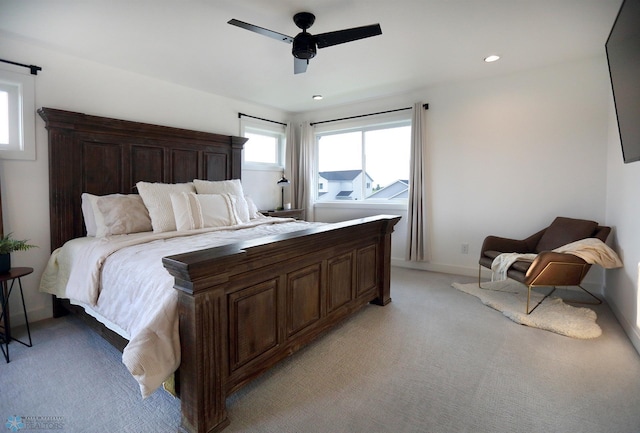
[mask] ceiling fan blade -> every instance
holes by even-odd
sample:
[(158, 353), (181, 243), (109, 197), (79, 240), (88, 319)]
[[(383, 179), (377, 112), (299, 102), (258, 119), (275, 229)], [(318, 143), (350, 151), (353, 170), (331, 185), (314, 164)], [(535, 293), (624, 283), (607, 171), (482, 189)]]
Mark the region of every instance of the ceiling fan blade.
[(266, 36), (282, 41), (286, 43), (293, 43), (293, 38), (289, 36), (273, 31), (257, 26), (234, 19), (228, 20), (228, 24), (229, 24)]
[(306, 72), (308, 64), (308, 60), (296, 58), (294, 56), (294, 74), (297, 74)]
[(322, 48), (335, 45), (353, 41), (382, 34), (381, 28), (379, 24), (375, 24), (331, 32), (315, 35), (317, 48)]

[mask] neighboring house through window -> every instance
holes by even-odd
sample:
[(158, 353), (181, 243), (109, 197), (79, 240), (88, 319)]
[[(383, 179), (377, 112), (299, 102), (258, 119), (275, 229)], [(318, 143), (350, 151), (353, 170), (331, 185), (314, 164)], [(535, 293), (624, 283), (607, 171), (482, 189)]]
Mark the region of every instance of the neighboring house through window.
[(372, 179), (366, 173), (361, 170), (346, 170), (342, 171), (337, 171), (319, 172), (319, 181), (318, 201), (335, 200), (361, 200), (371, 195), (371, 183)]
[(318, 157), (316, 202), (345, 201), (355, 202), (370, 201), (406, 201), (408, 197), (410, 160), (411, 125), (407, 113), (402, 116), (395, 114), (391, 117), (378, 117), (366, 118), (347, 124), (317, 127), (316, 132), (317, 153)]
[(383, 199), (387, 200), (396, 199), (401, 199), (408, 200), (409, 180), (397, 180), (389, 185), (374, 192), (369, 198), (372, 199)]

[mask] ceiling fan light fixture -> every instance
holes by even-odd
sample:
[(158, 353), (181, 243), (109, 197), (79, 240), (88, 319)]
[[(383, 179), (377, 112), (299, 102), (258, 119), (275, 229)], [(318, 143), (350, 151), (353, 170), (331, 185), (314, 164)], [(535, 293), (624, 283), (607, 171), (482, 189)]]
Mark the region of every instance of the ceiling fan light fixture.
[(318, 94), (314, 95), (312, 97), (313, 100), (322, 100), (323, 98), (323, 96)]
[(316, 56), (317, 50), (315, 41), (312, 35), (304, 31), (296, 36), (293, 41), (292, 53), (295, 57), (299, 59), (308, 60)]
[(500, 59), (500, 56), (498, 55), (492, 54), (494, 55), (490, 55), (484, 58), (484, 61), (487, 63), (491, 63), (496, 61)]

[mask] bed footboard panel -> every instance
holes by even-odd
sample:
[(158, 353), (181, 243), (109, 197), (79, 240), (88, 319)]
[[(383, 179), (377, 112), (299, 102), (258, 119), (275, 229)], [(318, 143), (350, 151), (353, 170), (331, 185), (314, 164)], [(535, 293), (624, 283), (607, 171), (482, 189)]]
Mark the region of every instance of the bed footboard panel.
[(225, 402), (227, 396), (264, 372), (284, 358), (294, 353), (368, 303), (384, 305), (390, 302), (390, 247), (393, 228), (400, 218), (395, 216), (379, 216), (333, 224), (329, 226), (165, 258), (164, 265), (175, 278), (175, 286), (180, 292), (180, 330), (182, 353), (180, 372), (180, 393), (183, 416), (182, 429), (191, 432), (219, 431), (228, 425)]

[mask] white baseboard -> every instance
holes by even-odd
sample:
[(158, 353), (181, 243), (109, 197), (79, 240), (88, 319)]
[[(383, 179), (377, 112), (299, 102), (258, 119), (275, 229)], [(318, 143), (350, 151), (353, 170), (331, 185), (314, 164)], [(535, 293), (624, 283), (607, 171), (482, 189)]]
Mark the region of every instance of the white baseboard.
[[(448, 274), (468, 276), (477, 278), (478, 274), (478, 267), (469, 267), (423, 262), (412, 262), (401, 259), (392, 258), (390, 263), (394, 266), (427, 271), (444, 273)], [(603, 285), (595, 281), (588, 281), (586, 278), (581, 285), (592, 293), (602, 296), (603, 291)], [(486, 280), (491, 279), (491, 271), (488, 269), (483, 267), (481, 270), (481, 277)]]
[(605, 297), (606, 301), (631, 342), (638, 354), (640, 354), (640, 331), (638, 327), (628, 321), (614, 302), (609, 297)]
[[(45, 306), (27, 312), (30, 324), (43, 320), (48, 319), (52, 317), (52, 311), (51, 306)], [(11, 319), (11, 327), (15, 327), (25, 325), (26, 323), (25, 317), (22, 309), (16, 312), (17, 308), (11, 310), (10, 321)]]
[[(423, 262), (412, 262), (401, 259), (396, 259), (392, 258), (391, 261), (392, 266), (396, 266), (405, 268), (422, 270), (449, 274), (469, 276), (478, 276), (478, 268), (472, 268), (460, 266)], [(483, 269), (483, 278), (490, 278), (491, 272)]]

